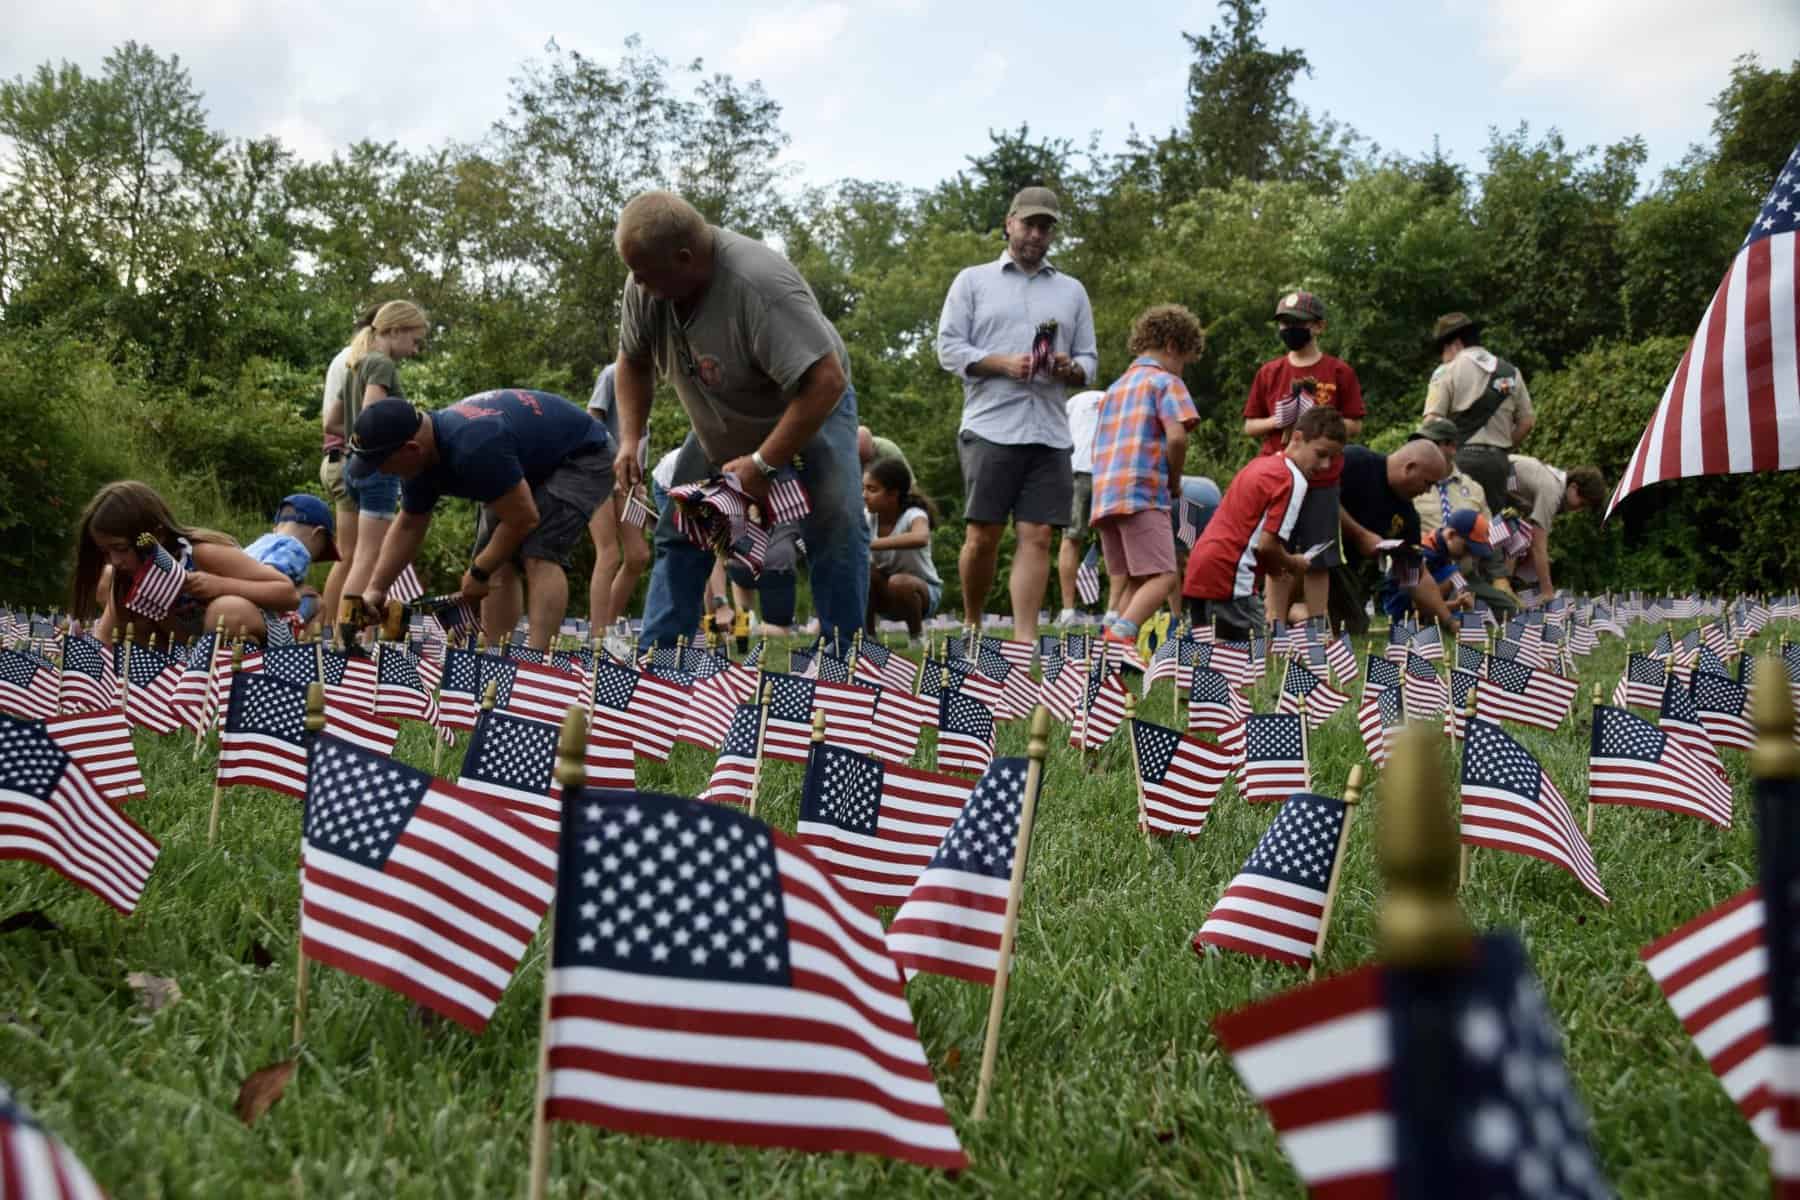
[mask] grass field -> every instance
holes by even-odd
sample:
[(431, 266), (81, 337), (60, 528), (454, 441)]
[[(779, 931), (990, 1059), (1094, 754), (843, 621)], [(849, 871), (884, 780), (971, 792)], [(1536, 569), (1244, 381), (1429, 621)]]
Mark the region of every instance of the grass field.
[[(523, 1195), (525, 1187), (544, 948), (534, 944), (485, 1036), (418, 1019), (399, 995), (315, 964), (306, 1038), (286, 1096), (252, 1128), (232, 1115), (239, 1084), (251, 1071), (290, 1056), (297, 914), (299, 805), (269, 792), (229, 790), (219, 847), (206, 847), (212, 760), (191, 761), (189, 744), (138, 735), (149, 795), (129, 809), (164, 847), (138, 913), (127, 921), (39, 866), (0, 862), (0, 915), (41, 908), (61, 929), (0, 934), (0, 1075), (116, 1197)], [(1211, 1016), (1301, 982), (1303, 973), (1244, 956), (1195, 956), (1188, 939), (1276, 812), (1224, 796), (1200, 839), (1147, 842), (1137, 833), (1128, 748), (1116, 737), (1088, 775), (1065, 743), (1047, 761), (992, 1105), (986, 1122), (971, 1123), (988, 989), (923, 975), (908, 987), (921, 1036), (973, 1166), (955, 1177), (866, 1157), (804, 1155), (629, 1137), (579, 1125), (553, 1128), (553, 1196), (1292, 1196), (1300, 1190), (1263, 1112), (1248, 1099), (1209, 1029)], [(1642, 945), (1749, 884), (1756, 868), (1744, 755), (1726, 752), (1741, 802), (1731, 832), (1665, 813), (1611, 807), (1600, 812), (1594, 847), (1610, 910), (1547, 862), (1479, 850), (1463, 904), (1477, 928), (1514, 927), (1522, 937), (1566, 1033), (1571, 1067), (1595, 1122), (1601, 1162), (1622, 1197), (1748, 1196), (1767, 1193), (1764, 1154), (1636, 960)], [(1374, 773), (1352, 833), (1324, 970), (1344, 969), (1372, 958), (1379, 881), (1372, 844), (1382, 780)], [(1580, 815), (1586, 796), (1587, 685), (1571, 730), (1510, 730), (1539, 757)], [(1311, 738), (1315, 788), (1336, 795), (1363, 754), (1350, 704)], [(680, 746), (669, 764), (640, 763), (639, 786), (695, 794), (710, 768), (710, 755)], [(802, 768), (771, 763), (764, 773), (764, 817), (793, 830)], [(134, 970), (177, 979), (183, 998), (151, 1016), (125, 982)], [(1622, 642), (1608, 638), (1581, 675), (1610, 689), (1625, 663)], [(429, 765), (427, 732), (411, 725), (400, 743), (404, 760)], [(1158, 685), (1142, 715), (1168, 722), (1169, 685)], [(1003, 727), (1000, 752), (1024, 754), (1024, 722)], [(1256, 707), (1271, 709), (1273, 683), (1263, 684)]]

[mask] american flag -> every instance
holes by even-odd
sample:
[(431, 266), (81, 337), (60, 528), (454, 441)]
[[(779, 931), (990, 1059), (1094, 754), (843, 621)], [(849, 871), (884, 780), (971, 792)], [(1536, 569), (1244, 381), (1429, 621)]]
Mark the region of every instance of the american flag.
[(1226, 640), (1212, 642), (1203, 660), (1196, 658), (1196, 666), (1207, 666), (1226, 676), (1236, 688), (1241, 689), (1260, 676), (1260, 671), (1252, 671), (1252, 643)]
[(1745, 688), (1724, 675), (1697, 670), (1692, 678), (1690, 694), (1699, 720), (1718, 748), (1754, 749), (1755, 730), (1749, 712), (1749, 695)]
[(113, 707), (117, 701), (116, 689), (112, 684), (111, 649), (89, 635), (65, 637), (61, 677), (60, 710), (64, 712)]
[(1558, 729), (1568, 715), (1579, 689), (1579, 682), (1549, 671), (1532, 669), (1518, 662), (1491, 657), (1487, 661), (1486, 679), (1477, 692), (1477, 715), (1488, 721), (1508, 720), (1550, 730)]
[(643, 529), (649, 528), (658, 520), (659, 514), (647, 505), (635, 488), (628, 494), (620, 522), (629, 527)]
[[(847, 899), (800, 843), (745, 814), (679, 797), (592, 791), (565, 817), (548, 1000), (546, 1116), (642, 1134), (806, 1150), (875, 1153), (948, 1170), (967, 1165), (913, 1026), (899, 971), (883, 948), (880, 921)], [(647, 912), (654, 932), (637, 938)]]
[(100, 1200), (105, 1195), (86, 1168), (62, 1141), (40, 1124), (13, 1095), (6, 1085), (0, 1082), (0, 1180), (7, 1181), (7, 1195), (15, 1200)]
[(405, 604), (417, 599), (425, 594), (425, 590), (413, 563), (408, 563), (394, 580), (388, 591), (388, 599)]
[(556, 879), (555, 835), (503, 805), (402, 764), (325, 735), (315, 742), (304, 816), (301, 900), (302, 951), (306, 956), (390, 988), (478, 1033), (483, 1030), (552, 900)]
[(1458, 667), (1451, 672), (1449, 683), (1449, 702), (1446, 707), (1444, 730), (1447, 736), (1459, 741), (1463, 738), (1471, 691), (1479, 694), (1480, 675)]
[(1642, 707), (1659, 711), (1668, 675), (1663, 663), (1655, 658), (1637, 653), (1630, 653), (1627, 670), (1621, 678), (1612, 695), (1612, 704), (1617, 707)]
[[(1571, 1085), (1560, 1035), (1521, 946), (1511, 935), (1499, 934), (1477, 938), (1469, 963), (1432, 971), (1372, 965), (1294, 989), (1213, 1022), (1248, 1091), (1266, 1107), (1294, 1169), (1313, 1197), (1404, 1196), (1516, 1197), (1542, 1195), (1574, 1200), (1612, 1196), (1592, 1148), (1586, 1113)], [(1419, 1086), (1427, 1077), (1446, 1086)]]
[(1356, 655), (1348, 637), (1341, 633), (1326, 643), (1325, 651), (1335, 682), (1343, 686), (1356, 677)]
[(1709, 646), (1702, 646), (1696, 655), (1693, 667), (1694, 671), (1705, 671), (1720, 675), (1729, 675), (1729, 669), (1723, 658)]
[(1589, 802), (1636, 806), (1695, 816), (1726, 829), (1731, 826), (1731, 786), (1686, 746), (1628, 710), (1599, 705), (1594, 714), (1589, 763)]
[(1102, 658), (1091, 666), (1087, 673), (1080, 714), (1070, 736), (1070, 746), (1082, 750), (1097, 749), (1111, 739), (1124, 718), (1127, 694), (1115, 669)]
[(372, 708), (374, 715), (432, 723), (436, 722), (436, 701), (433, 694), (442, 672), (434, 665), (419, 658), (402, 646), (384, 643), (378, 645), (376, 654), (377, 676)]
[(800, 677), (813, 678), (818, 674), (814, 660), (816, 654), (821, 652), (822, 647), (804, 648), (796, 646), (789, 649), (789, 673)]
[(1086, 633), (1070, 632), (1064, 635), (1063, 641), (1065, 658), (1071, 661), (1085, 664), (1091, 656), (1092, 635)]
[[(244, 786), (259, 787), (303, 799), (307, 784), (307, 745), (304, 726), (307, 688), (254, 673), (243, 673), (233, 677), (221, 737), (215, 782), (218, 787)], [(391, 755), (397, 736), (396, 726), (364, 715), (353, 707), (333, 703), (327, 690), (326, 730), (375, 755)]]
[(710, 749), (717, 749), (725, 738), (738, 705), (753, 703), (758, 693), (758, 673), (754, 666), (739, 663), (728, 666), (725, 670), (697, 681), (694, 686), (678, 737), (680, 741)]
[(1214, 745), (1186, 737), (1173, 730), (1134, 718), (1131, 723), (1144, 825), (1151, 832), (1164, 835), (1183, 833), (1196, 838), (1203, 830), (1213, 802), (1236, 766), (1237, 756)]
[(880, 643), (864, 639), (857, 647), (856, 681), (910, 692), (914, 689), (917, 667), (911, 660), (892, 652), (890, 648)]
[(1000, 967), (999, 954), (1004, 916), (1017, 846), (1028, 764), (1024, 758), (1000, 758), (992, 761), (904, 903), (899, 907), (887, 932), (887, 947), (901, 967), (991, 984)]
[(1191, 550), (1200, 532), (1200, 526), (1196, 507), (1182, 497), (1177, 502), (1178, 514), (1175, 534), (1176, 540), (1183, 548)]
[(1295, 966), (1311, 963), (1331, 879), (1338, 868), (1340, 835), (1349, 810), (1343, 801), (1306, 792), (1291, 794), (1237, 876), (1233, 878), (1193, 939), (1193, 949), (1201, 954), (1208, 945), (1250, 954)]
[(993, 637), (984, 635), (978, 648), (977, 656), (985, 671), (992, 662), (992, 655), (996, 653), (1017, 670), (1028, 674), (1032, 667), (1035, 648), (1033, 642)]
[(45, 727), (51, 739), (81, 767), (87, 777), (111, 803), (119, 805), (147, 793), (128, 724), (117, 708), (108, 710), (93, 710), (45, 718)]
[(1457, 643), (1461, 646), (1486, 647), (1486, 630), (1483, 612), (1465, 610), (1455, 613), (1458, 626)]
[(805, 764), (810, 749), (813, 711), (818, 710), (826, 714), (826, 738), (833, 743), (865, 754), (871, 750), (877, 693), (856, 686), (804, 679), (795, 675), (769, 672), (762, 677), (769, 689), (770, 703), (762, 753), (769, 759)]
[[(977, 650), (976, 667), (981, 674), (999, 684), (1000, 694), (995, 710), (996, 716), (1006, 720), (1027, 717), (1038, 702), (1038, 686), (1029, 673), (1032, 647), (1029, 643), (1009, 642), (983, 637)], [(1006, 647), (1017, 647), (1024, 652), (1025, 666), (1018, 665), (1017, 654)]]
[(1448, 699), (1448, 690), (1431, 662), (1421, 655), (1408, 651), (1404, 669), (1404, 710), (1407, 718), (1435, 721), (1440, 720)]
[(479, 716), (482, 660), (486, 657), (470, 649), (452, 648), (446, 651), (440, 682), (436, 723), (440, 729), (448, 731), (472, 731)]
[(1385, 766), (1391, 745), (1404, 726), (1404, 716), (1400, 688), (1379, 688), (1372, 691), (1366, 689), (1358, 709), (1358, 724), (1365, 748), (1372, 762), (1378, 767)]
[[(571, 706), (586, 706), (588, 685), (582, 678), (541, 665), (486, 656), (481, 664), (481, 686), (484, 693), (490, 683), (495, 684), (495, 708), (517, 715), (559, 726)], [(616, 664), (599, 664), (600, 669)]]
[[(1534, 856), (1566, 869), (1603, 903), (1611, 903), (1598, 877), (1591, 849), (1571, 817), (1565, 799), (1535, 758), (1497, 726), (1479, 717), (1467, 724), (1461, 775), (1461, 840), (1465, 843)], [(1484, 685), (1477, 695), (1490, 690)]]
[(974, 662), (966, 659), (949, 659), (942, 664), (942, 669), (947, 670), (951, 687), (973, 697), (989, 707), (998, 711), (1002, 703), (1004, 692), (1001, 682), (979, 670)]
[(1086, 672), (1086, 664), (1074, 662), (1060, 656), (1055, 656), (1045, 660), (1040, 688), (1041, 700), (1057, 720), (1072, 726), (1078, 719)]
[(1792, 267), (1796, 254), (1795, 229), (1800, 211), (1800, 148), (1795, 148), (1775, 180), (1690, 343), (1609, 502), (1607, 514), (1636, 490), (1664, 480), (1700, 475), (1788, 470), (1800, 466), (1800, 347), (1797, 343), (1796, 277)]
[(56, 668), (17, 651), (0, 650), (0, 709), (31, 719), (42, 719), (56, 714), (59, 685), (59, 673)]
[(1279, 713), (1289, 714), (1301, 711), (1300, 701), (1305, 700), (1305, 714), (1309, 728), (1316, 728), (1336, 713), (1349, 699), (1348, 694), (1340, 691), (1316, 675), (1296, 660), (1289, 658), (1277, 707)]
[[(1191, 665), (1197, 644), (1177, 632), (1161, 641), (1149, 659), (1143, 674), (1141, 692), (1147, 696), (1155, 682), (1165, 678), (1175, 680), (1177, 689), (1185, 689), (1187, 683), (1179, 677), (1189, 674), (1185, 667)], [(1186, 664), (1182, 662), (1184, 645), (1186, 648)]]
[(878, 694), (872, 731), (872, 740), (875, 756), (889, 763), (906, 763), (917, 751), (922, 730), (928, 725), (935, 726), (938, 707), (937, 703), (904, 690), (888, 687), (874, 689)]
[(125, 608), (145, 617), (152, 622), (160, 622), (166, 618), (174, 602), (181, 594), (187, 582), (187, 571), (168, 550), (147, 533), (138, 539), (138, 554), (143, 558), (123, 602)]
[(1725, 803), (1729, 806), (1731, 790), (1730, 780), (1717, 747), (1698, 714), (1689, 686), (1673, 681), (1666, 690), (1658, 721), (1658, 728), (1675, 742), (1685, 747), (1722, 784)]
[(1246, 718), (1244, 734), (1244, 759), (1239, 778), (1239, 792), (1246, 802), (1280, 801), (1295, 793), (1310, 791), (1310, 774), (1305, 752), (1301, 721), (1297, 714), (1253, 714)]
[(1098, 568), (1099, 550), (1098, 545), (1091, 545), (1079, 564), (1076, 577), (1078, 601), (1083, 605), (1092, 605), (1098, 602), (1100, 593), (1100, 584)]
[[(499, 801), (554, 835), (559, 826), (563, 792), (554, 777), (560, 727), (495, 711), (482, 714), (465, 753), (457, 783), (472, 792)], [(589, 786), (630, 789), (635, 786), (633, 749), (628, 742), (612, 738), (596, 727), (590, 727), (584, 749), (584, 765)]]
[(692, 691), (653, 674), (636, 672), (615, 662), (596, 663), (593, 684), (593, 711), (591, 723), (603, 726), (612, 734), (631, 743), (640, 754), (656, 761), (666, 761), (687, 711)]
[(1389, 660), (1398, 664), (1404, 661), (1404, 657), (1416, 628), (1410, 621), (1397, 619), (1390, 624), (1383, 655)]
[(1429, 623), (1414, 633), (1409, 642), (1408, 649), (1410, 654), (1416, 654), (1432, 662), (1443, 661), (1445, 655), (1443, 642), (1439, 628), (1435, 623)]
[(854, 675), (854, 669), (850, 661), (833, 653), (829, 650), (821, 648), (812, 660), (808, 675), (812, 677), (829, 682), (845, 684), (852, 682)]
[(228, 654), (221, 655), (215, 633), (210, 631), (201, 635), (188, 649), (183, 672), (171, 697), (171, 704), (187, 726), (197, 732), (205, 728), (212, 678), (224, 661), (228, 661)]
[(994, 758), (994, 717), (991, 709), (972, 696), (951, 690), (939, 697), (937, 752), (938, 769), (972, 772), (985, 772)]
[(184, 726), (171, 703), (181, 675), (181, 668), (173, 659), (147, 646), (133, 646), (115, 656), (116, 663), (123, 666), (129, 678), (129, 686), (124, 689), (124, 711), (131, 723), (157, 734), (174, 734)]
[(905, 900), (961, 812), (974, 786), (972, 782), (903, 767), (885, 765), (870, 757), (827, 744), (815, 745), (806, 772), (796, 833), (841, 888), (871, 905), (898, 904)]
[(796, 471), (790, 468), (778, 471), (770, 482), (767, 502), (769, 525), (789, 524), (805, 519), (811, 513), (810, 498)]
[(1188, 694), (1187, 731), (1220, 733), (1242, 721), (1248, 714), (1248, 708), (1224, 673), (1208, 668), (1195, 666), (1192, 670), (1192, 678)]
[(1456, 651), (1455, 668), (1477, 674), (1483, 672), (1486, 655), (1482, 646), (1467, 646), (1459, 644)]
[(159, 853), (159, 844), (109, 803), (76, 760), (57, 743), (43, 723), (0, 717), (0, 858), (38, 862), (91, 892), (126, 916), (135, 909)]
[(764, 709), (761, 704), (740, 704), (735, 707), (706, 787), (698, 799), (714, 803), (727, 803), (749, 806), (756, 786), (758, 760), (760, 756)]

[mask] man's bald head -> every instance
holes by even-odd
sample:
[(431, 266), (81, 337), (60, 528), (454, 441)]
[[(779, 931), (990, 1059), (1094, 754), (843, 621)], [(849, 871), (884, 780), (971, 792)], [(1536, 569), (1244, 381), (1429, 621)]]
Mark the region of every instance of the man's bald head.
[(859, 425), (857, 431), (858, 456), (862, 466), (867, 467), (875, 458), (875, 448), (872, 432), (867, 425)]
[(685, 200), (670, 191), (656, 190), (642, 193), (629, 200), (621, 211), (615, 232), (615, 246), (637, 285), (657, 299), (686, 300), (703, 290), (711, 275), (713, 259), (713, 232), (701, 213)]
[(1418, 496), (1447, 475), (1449, 469), (1443, 453), (1431, 442), (1420, 439), (1407, 442), (1387, 456), (1387, 480), (1390, 490), (1402, 498), (1411, 499)]

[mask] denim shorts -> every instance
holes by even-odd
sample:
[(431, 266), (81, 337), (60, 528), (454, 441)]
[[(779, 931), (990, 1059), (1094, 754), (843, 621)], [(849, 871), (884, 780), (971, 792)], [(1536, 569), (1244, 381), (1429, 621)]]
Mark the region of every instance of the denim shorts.
[(928, 602), (923, 617), (928, 619), (937, 613), (942, 595), (942, 584), (927, 581), (928, 595)]
[(342, 479), (342, 485), (346, 498), (353, 503), (361, 515), (381, 519), (392, 519), (397, 515), (402, 482), (399, 477), (378, 472), (361, 480)]

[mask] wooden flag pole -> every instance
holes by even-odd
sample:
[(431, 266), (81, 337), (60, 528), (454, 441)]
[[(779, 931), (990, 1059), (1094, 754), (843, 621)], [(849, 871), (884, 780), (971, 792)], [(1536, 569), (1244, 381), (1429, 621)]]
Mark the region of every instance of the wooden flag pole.
[(1385, 889), (1377, 916), (1378, 951), (1383, 961), (1393, 966), (1419, 968), (1443, 967), (1461, 960), (1471, 947), (1472, 933), (1456, 899), (1456, 848), (1460, 838), (1447, 801), (1447, 791), (1436, 741), (1423, 726), (1409, 726), (1396, 741), (1385, 772), (1377, 817), (1376, 850)]
[(134, 624), (127, 622), (122, 640), (115, 627), (115, 664), (119, 677), (119, 701), (121, 714), (128, 716), (127, 709), (130, 689), (129, 668), (131, 648), (135, 633)]
[(995, 1067), (1011, 962), (1036, 803), (1041, 789), (1044, 762), (1048, 752), (1050, 714), (1043, 705), (1035, 707), (1031, 720), (1028, 748), (1029, 763), (1021, 804), (1018, 833), (985, 1034), (977, 1095), (971, 1119), (978, 1122), (985, 1118)]
[[(1465, 702), (1462, 745), (1465, 756), (1467, 751), (1468, 724), (1476, 718), (1477, 696), (1481, 683), (1478, 678), (1471, 686)], [(1459, 890), (1468, 880), (1474, 847), (1460, 840), (1460, 828), (1458, 832), (1459, 856), (1459, 869), (1458, 884)]]
[[(1586, 821), (1586, 836), (1591, 843), (1595, 830), (1595, 814), (1596, 806), (1590, 789), (1587, 802)], [(1601, 686), (1597, 683), (1592, 687), (1591, 698), (1591, 704), (1595, 710), (1604, 703)], [(1592, 718), (1597, 721), (1597, 712)]]
[(1148, 823), (1148, 815), (1134, 725), (1137, 719), (1135, 695), (1126, 688), (1124, 701), (1127, 742), (1129, 747), (1138, 812), (1139, 831), (1144, 834), (1148, 845), (1151, 836)]
[[(1078, 752), (1084, 774), (1089, 774), (1092, 770), (1088, 747), (1088, 734), (1089, 714), (1091, 706), (1088, 697), (1092, 666), (1092, 652), (1090, 648), (1090, 665), (1085, 669), (1090, 679), (1083, 682), (1081, 711), (1078, 715)], [(1105, 669), (1103, 656), (1102, 669), (1103, 674)], [(1104, 646), (1101, 653), (1104, 657)]]
[(763, 755), (768, 716), (770, 684), (763, 681), (759, 670), (754, 694), (759, 709), (758, 730), (754, 752), (754, 759), (748, 809), (750, 815), (754, 817), (757, 811), (763, 770)]
[(212, 695), (217, 663), (224, 641), (224, 619), (220, 617), (209, 657), (205, 690), (200, 703), (201, 719), (198, 724), (192, 758), (198, 762), (208, 726), (205, 717)]
[[(550, 1144), (546, 1110), (549, 1081), (549, 1051), (555, 947), (555, 905), (553, 901), (545, 921), (544, 970), (540, 1018), (540, 1032), (531, 1147), (528, 1194), (531, 1200), (542, 1200), (547, 1191)], [(565, 807), (586, 785), (585, 750), (587, 739), (587, 720), (582, 706), (572, 704), (565, 714), (559, 738), (555, 774), (563, 794)]]
[(1302, 761), (1306, 771), (1307, 782), (1306, 787), (1309, 792), (1312, 788), (1308, 725), (1306, 707), (1306, 698), (1302, 696), (1297, 698), (1297, 705), (1300, 729), (1301, 753)]
[(1318, 961), (1324, 948), (1338, 892), (1344, 857), (1351, 825), (1361, 796), (1364, 774), (1363, 766), (1359, 763), (1352, 766), (1346, 785), (1343, 800), (1345, 811), (1337, 842), (1336, 852), (1321, 913), (1319, 929), (1315, 939), (1309, 971), (1309, 979), (1316, 976)]
[[(222, 787), (217, 780), (217, 774), (215, 769), (215, 784), (213, 789), (211, 809), (209, 819), (207, 841), (209, 846), (213, 845), (216, 841), (221, 818), (222, 804)], [(241, 640), (234, 648), (233, 653), (232, 666), (234, 677), (243, 657), (244, 644)]]
[[(294, 1012), (293, 1044), (297, 1047), (302, 1042), (309, 988), (309, 962), (304, 949), (304, 901), (302, 903), (298, 921), (296, 944), (296, 990)], [(308, 685), (305, 722), (309, 760), (318, 736), (323, 732), (326, 723), (324, 689), (322, 681)], [(302, 853), (304, 853), (304, 833), (302, 839)]]
[(374, 686), (370, 706), (371, 714), (378, 713), (379, 700), (381, 688), (381, 675), (380, 668), (383, 654), (384, 644), (378, 631), (373, 652), (374, 670)]

